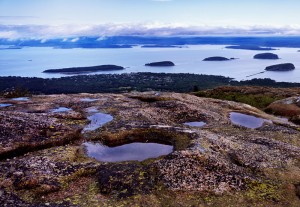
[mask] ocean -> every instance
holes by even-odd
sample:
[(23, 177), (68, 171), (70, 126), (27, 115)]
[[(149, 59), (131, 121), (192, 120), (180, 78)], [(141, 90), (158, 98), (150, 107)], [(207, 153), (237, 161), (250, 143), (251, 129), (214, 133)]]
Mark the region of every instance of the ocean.
[[(188, 45), (181, 48), (142, 48), (138, 46), (132, 48), (116, 49), (58, 49), (47, 47), (25, 47), (21, 49), (14, 49), (0, 50), (0, 76), (42, 77), (43, 78), (56, 78), (70, 75), (60, 74), (47, 74), (42, 72), (47, 69), (56, 69), (70, 67), (92, 66), (109, 64), (120, 65), (127, 69), (120, 71), (109, 71), (93, 73), (91, 74), (123, 73), (142, 72), (167, 73), (188, 73), (214, 75), (219, 75), (233, 78), (237, 80), (245, 80), (255, 78), (269, 78), (277, 81), (292, 82), (300, 82), (300, 53), (297, 48), (276, 48), (277, 50), (271, 52), (279, 55), (280, 59), (276, 60), (257, 60), (252, 58), (256, 54), (266, 52), (266, 51), (237, 50), (233, 49), (226, 49), (224, 45)], [(267, 72), (250, 77), (246, 77), (264, 71), (265, 67), (271, 65), (281, 63), (293, 63), (296, 67), (295, 71), (281, 72)], [(145, 63), (167, 60), (174, 62), (177, 65), (173, 67), (145, 67)], [(204, 62), (203, 59), (212, 56), (223, 56), (229, 58), (238, 58), (230, 61), (212, 62)]]

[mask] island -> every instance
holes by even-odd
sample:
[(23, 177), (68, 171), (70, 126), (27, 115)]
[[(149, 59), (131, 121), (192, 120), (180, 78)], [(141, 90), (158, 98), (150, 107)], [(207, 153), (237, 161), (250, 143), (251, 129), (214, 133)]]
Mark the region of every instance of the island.
[(175, 66), (175, 64), (173, 62), (169, 61), (163, 61), (159, 62), (154, 62), (145, 64), (145, 66), (150, 66), (157, 67), (161, 66), (164, 67)]
[(8, 46), (10, 47), (0, 48), (0, 50), (4, 50), (17, 49), (22, 49), (22, 47), (18, 46)]
[(107, 44), (83, 44), (79, 45), (77, 44), (65, 43), (64, 45), (60, 45), (52, 47), (55, 49), (73, 49), (77, 48), (94, 49), (104, 48), (117, 49), (131, 48), (134, 46), (132, 45), (123, 45)]
[(278, 64), (266, 67), (265, 70), (268, 71), (290, 71), (295, 69), (295, 66), (291, 63), (284, 63), (282, 64)]
[(236, 49), (251, 50), (263, 50), (261, 51), (266, 50), (264, 51), (269, 50), (276, 50), (276, 49), (269, 47), (262, 47), (254, 45), (235, 45), (231, 46), (227, 46), (224, 48), (231, 49)]
[(215, 56), (213, 57), (209, 57), (202, 60), (205, 61), (227, 61), (235, 59), (236, 58), (230, 58), (230, 59), (223, 57), (219, 56)]
[(182, 46), (170, 45), (145, 45), (141, 46), (141, 48), (182, 48)]
[(84, 73), (88, 73), (102, 71), (106, 71), (121, 70), (125, 69), (124, 67), (115, 65), (99, 65), (99, 66), (81, 67), (61, 68), (63, 69), (49, 69), (42, 72), (45, 73), (67, 73), (71, 74)]
[(273, 53), (259, 53), (261, 54), (256, 54), (254, 57), (254, 59), (279, 59), (278, 55)]

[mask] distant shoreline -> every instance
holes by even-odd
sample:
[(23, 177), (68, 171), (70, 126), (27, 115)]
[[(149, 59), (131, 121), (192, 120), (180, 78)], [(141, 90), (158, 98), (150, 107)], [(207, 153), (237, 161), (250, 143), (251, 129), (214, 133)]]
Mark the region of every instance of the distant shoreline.
[(0, 77), (0, 94), (13, 88), (18, 88), (29, 91), (34, 94), (59, 94), (63, 93), (67, 94), (80, 93), (122, 93), (132, 91), (159, 91), (182, 92), (186, 93), (203, 89), (211, 89), (220, 86), (253, 86), (286, 87), (300, 87), (300, 83), (279, 82), (269, 79), (255, 79), (243, 81), (236, 81), (229, 77), (210, 75), (203, 75), (183, 73), (176, 74), (172, 73), (145, 73), (104, 74), (98, 75), (81, 75), (68, 77), (45, 79), (41, 78), (11, 77)]
[(85, 48), (89, 49), (98, 48), (131, 48), (137, 45), (156, 48), (166, 47), (164, 48), (180, 47), (188, 45), (206, 45), (204, 44), (215, 45), (240, 46), (244, 47), (246, 46), (251, 48), (255, 47), (274, 48), (286, 47), (287, 48), (300, 48), (300, 36), (174, 36), (170, 37), (148, 36), (111, 36), (99, 41), (99, 37), (93, 36), (78, 36), (76, 42), (69, 40), (69, 41), (64, 38), (55, 38), (44, 41), (37, 39), (36, 40), (30, 39), (16, 39), (12, 40), (10, 39), (0, 38), (0, 45), (23, 47), (49, 47), (69, 49), (78, 48)]

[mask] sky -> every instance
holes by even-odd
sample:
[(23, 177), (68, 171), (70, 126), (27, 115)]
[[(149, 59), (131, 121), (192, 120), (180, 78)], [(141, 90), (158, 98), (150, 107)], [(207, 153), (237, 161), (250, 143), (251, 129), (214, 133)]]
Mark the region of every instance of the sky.
[(300, 0), (264, 0), (0, 0), (0, 38), (44, 38), (57, 37), (80, 36), (84, 35), (95, 36), (132, 35), (165, 36), (200, 35), (300, 35)]

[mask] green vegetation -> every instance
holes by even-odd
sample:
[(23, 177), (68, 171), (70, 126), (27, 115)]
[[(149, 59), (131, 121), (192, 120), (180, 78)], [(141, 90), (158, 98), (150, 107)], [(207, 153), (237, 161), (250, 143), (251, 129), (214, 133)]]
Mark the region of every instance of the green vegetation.
[(51, 69), (43, 71), (45, 73), (80, 73), (85, 73), (101, 71), (106, 71), (119, 70), (123, 70), (124, 68), (120, 66), (112, 65), (98, 65), (100, 66), (82, 67), (65, 68), (59, 69)]
[(247, 85), (252, 86), (291, 87), (300, 87), (300, 83), (294, 83), (276, 82), (270, 79), (255, 79), (248, 81), (233, 81), (231, 78), (220, 76), (189, 74), (152, 73), (131, 73), (129, 74), (112, 74), (90, 75), (83, 75), (49, 79), (21, 77), (0, 77), (0, 91), (3, 95), (14, 88), (19, 88), (23, 90), (27, 90), (35, 94), (59, 94), (63, 93), (67, 94), (76, 93), (120, 93), (134, 90), (139, 91), (161, 91), (184, 92), (189, 92), (197, 90), (211, 89), (220, 86), (228, 85), (235, 86), (243, 86)]
[(247, 104), (253, 106), (257, 108), (262, 109), (266, 108), (267, 106), (275, 101), (280, 99), (279, 97), (269, 96), (265, 94), (245, 94), (238, 92), (223, 92), (225, 91), (211, 92), (200, 91), (195, 93), (193, 93), (197, 96), (202, 97), (213, 98), (217, 99), (233, 101)]

